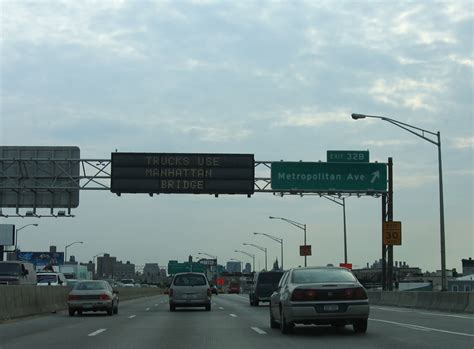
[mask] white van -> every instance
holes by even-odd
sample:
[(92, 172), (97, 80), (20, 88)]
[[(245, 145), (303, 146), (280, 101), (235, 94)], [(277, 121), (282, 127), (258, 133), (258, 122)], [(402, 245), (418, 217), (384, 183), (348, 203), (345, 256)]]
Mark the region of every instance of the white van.
[(18, 261), (0, 261), (0, 285), (37, 285), (36, 273), (33, 264), (28, 262)]
[(67, 286), (67, 280), (64, 275), (65, 274), (53, 272), (38, 272), (37, 275), (37, 285), (40, 286)]

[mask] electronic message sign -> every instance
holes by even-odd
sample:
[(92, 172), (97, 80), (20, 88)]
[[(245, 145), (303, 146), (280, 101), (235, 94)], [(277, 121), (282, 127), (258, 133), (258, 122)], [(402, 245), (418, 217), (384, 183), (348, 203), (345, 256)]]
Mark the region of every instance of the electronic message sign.
[(219, 154), (197, 153), (121, 153), (117, 152), (111, 154), (111, 192), (116, 193), (147, 193), (151, 194), (170, 193), (219, 194), (243, 194), (250, 195), (254, 193), (255, 170), (253, 154)]

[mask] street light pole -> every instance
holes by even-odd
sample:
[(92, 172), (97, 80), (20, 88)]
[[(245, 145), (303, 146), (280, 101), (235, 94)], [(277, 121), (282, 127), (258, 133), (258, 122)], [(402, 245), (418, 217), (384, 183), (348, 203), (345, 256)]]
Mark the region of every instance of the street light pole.
[(253, 270), (255, 273), (255, 255), (241, 250), (234, 250), (234, 252), (239, 252), (244, 254), (252, 258), (253, 264)]
[(65, 258), (64, 263), (67, 263), (67, 251), (68, 247), (72, 246), (73, 245), (78, 243), (83, 244), (83, 241), (76, 241), (74, 242), (73, 242), (65, 246)]
[[(354, 120), (366, 118), (374, 118), (386, 121), (413, 134), (418, 137), (423, 139), (437, 146), (438, 150), (438, 160), (439, 182), (439, 195), (440, 217), (440, 239), (441, 261), (441, 275), (442, 291), (447, 291), (446, 266), (445, 241), (445, 232), (444, 209), (443, 186), (441, 146), (441, 140), (440, 131), (436, 132), (427, 130), (404, 123), (394, 119), (381, 116), (377, 116), (353, 113), (351, 115)], [(425, 136), (425, 133), (436, 137), (436, 141)]]
[(343, 226), (344, 246), (344, 263), (347, 264), (347, 243), (346, 224), (346, 217), (345, 204), (345, 200), (344, 196), (341, 200), (342, 200), (342, 203), (335, 198), (329, 197), (325, 195), (321, 195), (325, 198), (343, 207)]
[(32, 224), (28, 224), (21, 227), (15, 230), (15, 254), (16, 258), (18, 254), (18, 231), (19, 231), (29, 226), (38, 226), (37, 222)]
[[(306, 246), (306, 224), (300, 223), (296, 221), (291, 220), (286, 218), (269, 216), (269, 219), (279, 219), (284, 221), (304, 231), (304, 246)], [(304, 262), (305, 268), (307, 265), (307, 257), (305, 254), (304, 258)]]
[(255, 232), (252, 234), (257, 235), (262, 235), (266, 236), (271, 239), (279, 243), (280, 243), (281, 247), (281, 268), (279, 269), (283, 270), (283, 240), (282, 238), (278, 238), (269, 234), (263, 233), (259, 233)]
[(267, 265), (267, 248), (263, 247), (253, 244), (247, 243), (243, 243), (243, 245), (253, 246), (254, 247), (264, 252), (265, 254), (265, 271), (267, 271), (268, 270)]

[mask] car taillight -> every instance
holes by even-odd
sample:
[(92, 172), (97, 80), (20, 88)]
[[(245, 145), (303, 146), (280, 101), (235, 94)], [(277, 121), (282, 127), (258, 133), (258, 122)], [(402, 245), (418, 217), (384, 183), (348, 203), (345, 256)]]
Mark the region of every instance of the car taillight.
[(316, 290), (312, 289), (298, 289), (298, 288), (294, 290), (292, 294), (291, 301), (313, 301), (318, 299)]
[(109, 300), (111, 299), (109, 295), (105, 294), (101, 294), (99, 297), (100, 300)]
[(365, 290), (361, 287), (358, 287), (356, 288), (345, 289), (344, 291), (344, 295), (346, 299), (358, 300), (359, 299), (367, 299), (367, 295)]
[(68, 301), (72, 301), (79, 300), (79, 296), (75, 295), (68, 295)]

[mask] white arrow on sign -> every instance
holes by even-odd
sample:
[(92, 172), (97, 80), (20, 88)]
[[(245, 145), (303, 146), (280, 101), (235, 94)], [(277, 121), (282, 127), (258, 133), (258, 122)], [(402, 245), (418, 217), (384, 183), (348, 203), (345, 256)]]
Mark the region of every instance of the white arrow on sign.
[(375, 181), (375, 180), (380, 178), (380, 171), (376, 171), (372, 173), (372, 176), (371, 183), (374, 183)]

